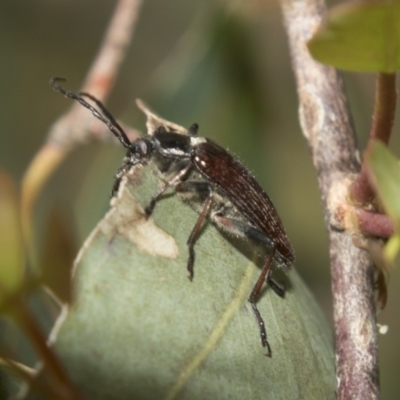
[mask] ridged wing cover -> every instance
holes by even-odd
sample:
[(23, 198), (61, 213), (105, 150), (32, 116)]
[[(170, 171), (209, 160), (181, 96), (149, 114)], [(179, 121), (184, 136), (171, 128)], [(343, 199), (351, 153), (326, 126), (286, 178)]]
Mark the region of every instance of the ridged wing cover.
[(268, 196), (254, 177), (248, 170), (227, 151), (209, 139), (193, 147), (192, 160), (197, 169), (228, 198), (253, 226), (264, 232), (271, 239), (275, 241), (277, 250), (283, 258), (283, 261), (279, 256), (277, 261), (284, 262), (288, 269), (294, 260), (294, 251), (284, 229), (283, 225), (274, 206)]

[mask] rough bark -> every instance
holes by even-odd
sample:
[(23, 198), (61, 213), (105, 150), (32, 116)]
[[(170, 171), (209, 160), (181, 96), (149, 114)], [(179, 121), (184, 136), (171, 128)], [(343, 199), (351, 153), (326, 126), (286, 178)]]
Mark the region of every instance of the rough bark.
[(347, 204), (349, 186), (360, 168), (359, 156), (355, 134), (340, 76), (334, 69), (321, 65), (312, 59), (305, 45), (322, 21), (325, 7), (322, 0), (281, 0), (282, 8), (291, 50), (292, 60), (296, 78), (300, 105), (299, 111), (301, 127), (310, 149), (313, 162), (317, 172), (327, 230), (329, 238), (336, 347), (337, 393), (339, 399), (379, 399), (379, 376), (375, 303), (374, 298), (374, 267), (368, 252), (353, 245), (352, 232), (347, 228), (343, 218), (351, 205)]

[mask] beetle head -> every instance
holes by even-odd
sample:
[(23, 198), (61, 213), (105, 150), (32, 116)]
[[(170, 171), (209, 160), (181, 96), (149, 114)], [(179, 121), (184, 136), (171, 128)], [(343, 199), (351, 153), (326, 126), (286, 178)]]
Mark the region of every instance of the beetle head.
[(148, 158), (151, 154), (153, 150), (153, 146), (151, 140), (147, 138), (140, 138), (131, 143), (129, 147), (126, 155), (129, 159), (131, 165), (135, 165), (142, 162)]

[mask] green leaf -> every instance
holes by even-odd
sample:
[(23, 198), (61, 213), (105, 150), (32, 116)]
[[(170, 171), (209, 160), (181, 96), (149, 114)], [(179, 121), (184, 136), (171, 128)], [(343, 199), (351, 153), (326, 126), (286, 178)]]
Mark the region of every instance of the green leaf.
[(396, 234), (391, 237), (390, 238), (384, 248), (384, 253), (383, 251), (385, 261), (392, 263), (394, 262), (399, 252), (400, 248), (400, 234)]
[[(75, 297), (69, 313), (61, 328), (55, 347), (73, 377), (88, 397), (99, 399), (288, 399), (335, 399), (334, 357), (331, 333), (321, 312), (295, 271), (284, 279), (288, 290), (285, 300), (266, 290), (257, 305), (264, 318), (272, 351), (272, 359), (265, 357), (266, 350), (260, 346), (259, 328), (247, 299), (260, 272), (253, 260), (264, 261), (260, 248), (249, 242), (224, 236), (212, 224), (206, 224), (196, 243), (195, 277), (192, 283), (187, 277), (186, 265), (188, 256), (187, 239), (198, 217), (197, 213), (171, 193), (159, 201), (150, 219), (145, 218), (144, 210), (161, 183), (154, 166), (150, 161), (146, 167), (136, 166), (122, 184), (117, 198), (113, 199), (112, 208), (86, 241), (76, 261), (74, 280)], [(147, 127), (150, 134), (160, 126), (185, 134), (184, 128), (160, 118), (139, 101), (138, 106), (147, 115)]]
[(308, 47), (313, 57), (320, 62), (342, 69), (356, 71), (384, 72), (391, 73), (400, 68), (400, 0), (390, 1), (369, 1), (345, 3), (335, 7), (328, 14), (324, 25), (309, 42)]
[(21, 391), (23, 384), (20, 379), (20, 377), (16, 375), (14, 371), (1, 360), (0, 361), (0, 399), (6, 399), (17, 398), (18, 393)]
[(0, 305), (1, 307), (8, 297), (16, 293), (22, 285), (23, 277), (24, 253), (20, 223), (19, 209), (18, 208), (19, 202), (16, 185), (12, 179), (4, 171), (0, 170)]
[(400, 168), (398, 161), (383, 143), (378, 141), (373, 147), (368, 157), (368, 163), (374, 178), (374, 183), (376, 187), (377, 193), (381, 201), (386, 212), (393, 221), (398, 232), (400, 228)]
[(335, 379), (332, 335), (321, 312), (295, 270), (283, 278), (288, 289), (284, 300), (268, 289), (257, 304), (265, 321), (273, 358), (267, 358), (260, 344), (258, 326), (247, 299), (260, 271), (252, 261), (258, 250), (245, 243), (247, 257), (211, 224), (207, 224), (196, 244), (195, 276), (192, 283), (187, 277), (186, 264), (188, 255), (186, 240), (199, 215), (175, 196), (166, 195), (157, 205), (151, 219), (145, 220), (143, 209), (160, 184), (151, 164), (144, 168), (138, 165), (128, 177), (129, 183), (113, 201), (113, 207), (86, 241), (78, 257), (74, 277), (75, 299), (54, 346), (74, 379), (89, 398), (104, 399), (291, 399), (335, 399)]

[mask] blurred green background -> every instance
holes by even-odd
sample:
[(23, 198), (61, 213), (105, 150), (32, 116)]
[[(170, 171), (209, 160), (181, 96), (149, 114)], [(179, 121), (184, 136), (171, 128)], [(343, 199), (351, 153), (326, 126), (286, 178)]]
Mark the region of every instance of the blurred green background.
[[(184, 126), (197, 122), (200, 126), (200, 134), (211, 138), (234, 152), (253, 171), (276, 205), (296, 251), (296, 267), (317, 298), (328, 319), (332, 321), (330, 282), (327, 241), (316, 179), (306, 143), (301, 133), (297, 115), (297, 94), (291, 66), (288, 46), (278, 3), (271, 1), (223, 1), (147, 0), (143, 5), (133, 40), (115, 87), (107, 104), (114, 114), (125, 123), (144, 131), (144, 118), (134, 104), (135, 98), (141, 98), (162, 116)], [(98, 49), (115, 5), (116, 1), (76, 0), (1, 0), (0, 5), (0, 165), (19, 180), (45, 138), (48, 128), (70, 106), (70, 102), (49, 88), (48, 82), (51, 77), (62, 76), (68, 79), (67, 88), (77, 91)], [(49, 183), (40, 199), (37, 215), (39, 229), (50, 208), (56, 203), (70, 216), (80, 244), (108, 209), (108, 198), (113, 176), (124, 153), (120, 147), (93, 143), (74, 151)], [(400, 283), (400, 273), (397, 268), (390, 275), (388, 306), (379, 314), (379, 322), (389, 326), (388, 334), (380, 337), (382, 399), (400, 399), (399, 373), (400, 369), (400, 295), (397, 290)], [(344, 78), (361, 147), (364, 147), (369, 128), (374, 94), (374, 75), (345, 73)], [(400, 146), (398, 117), (391, 146), (395, 152)]]

